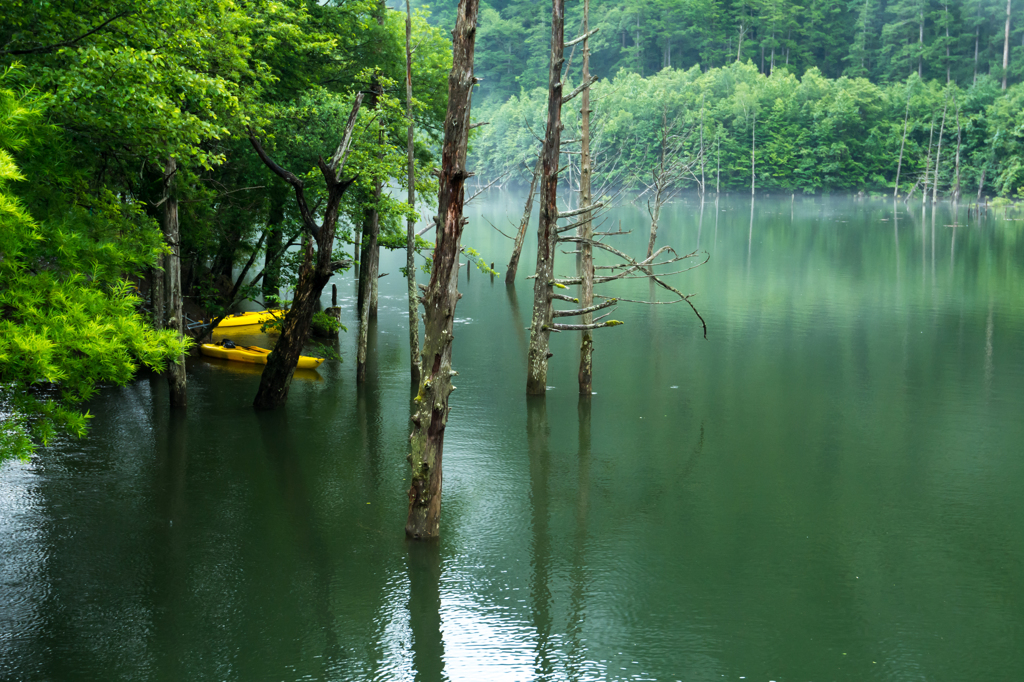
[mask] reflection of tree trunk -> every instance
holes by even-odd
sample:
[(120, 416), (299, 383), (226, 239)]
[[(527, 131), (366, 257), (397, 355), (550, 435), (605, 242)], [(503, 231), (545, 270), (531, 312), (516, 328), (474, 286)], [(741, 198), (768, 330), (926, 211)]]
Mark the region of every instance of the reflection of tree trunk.
[(545, 394), (548, 365), (550, 328), (553, 320), (552, 296), (558, 220), (557, 197), (558, 169), (560, 145), (562, 97), (561, 71), (563, 62), (564, 38), (564, 0), (552, 0), (551, 52), (549, 66), (548, 101), (547, 123), (542, 154), (543, 160), (541, 180), (537, 262), (528, 364), (527, 395), (541, 395)]
[[(164, 639), (183, 645), (183, 633), (175, 621), (176, 607), (187, 597), (185, 581), (180, 578), (188, 573), (188, 531), (186, 526), (188, 519), (187, 495), (188, 479), (188, 432), (186, 412), (180, 410), (163, 413), (161, 402), (157, 400), (159, 381), (152, 381), (154, 414), (152, 420), (156, 437), (154, 450), (156, 479), (154, 485), (156, 508), (159, 515), (154, 551), (151, 583), (153, 587), (152, 602), (154, 618), (153, 629)], [(161, 662), (161, 668), (170, 678), (185, 679), (185, 675), (174, 675), (183, 666), (176, 658)]]
[[(164, 282), (165, 312), (165, 322), (164, 327), (176, 331), (182, 339), (185, 334), (185, 326), (183, 320), (183, 299), (181, 281), (181, 256), (180, 233), (177, 198), (174, 191), (174, 181), (178, 168), (174, 158), (169, 158), (164, 172), (163, 223), (164, 238), (172, 252), (165, 256)], [(187, 402), (185, 356), (181, 355), (175, 363), (168, 365), (167, 374), (170, 396), (171, 407), (185, 407)]]
[(413, 667), (416, 681), (431, 682), (444, 679), (444, 646), (442, 630), (440, 583), (442, 572), (440, 549), (436, 543), (409, 543), (407, 547), (408, 553), (409, 588), (410, 592), (409, 613), (412, 636)]
[(459, 5), (453, 39), (453, 65), (449, 77), (449, 94), (439, 179), (438, 224), (431, 276), (424, 298), (424, 340), (421, 358), (421, 379), (416, 401), (410, 445), (411, 483), (409, 491), (409, 510), (405, 530), (408, 537), (416, 539), (437, 538), (439, 531), (442, 476), (443, 439), (449, 411), (448, 402), (453, 387), (451, 362), (454, 314), (458, 297), (458, 268), (463, 219), (464, 188), (467, 172), (465, 167), (470, 120), (475, 39), (479, 0), (463, 0)]
[(523, 358), (525, 361), (528, 351), (528, 344), (524, 334), (524, 329), (519, 308), (516, 290), (514, 286), (506, 286), (506, 290), (510, 305), (513, 323), (521, 349), (523, 353)]
[(569, 642), (568, 661), (570, 679), (578, 679), (584, 677), (582, 667), (586, 660), (588, 649), (583, 634), (583, 629), (586, 611), (586, 599), (588, 587), (588, 575), (586, 561), (586, 549), (588, 537), (587, 524), (589, 512), (589, 493), (591, 442), (591, 396), (580, 396), (578, 404), (578, 465), (576, 519), (576, 529), (573, 540), (572, 557), (569, 579), (570, 587), (569, 614), (567, 628), (567, 637)]
[(527, 398), (527, 431), (529, 452), (531, 493), (532, 525), (531, 564), (532, 571), (530, 587), (532, 602), (533, 625), (537, 640), (534, 661), (535, 678), (548, 680), (553, 672), (550, 648), (552, 622), (551, 611), (550, 569), (551, 545), (549, 526), (549, 507), (548, 480), (550, 464), (546, 403), (542, 398)]

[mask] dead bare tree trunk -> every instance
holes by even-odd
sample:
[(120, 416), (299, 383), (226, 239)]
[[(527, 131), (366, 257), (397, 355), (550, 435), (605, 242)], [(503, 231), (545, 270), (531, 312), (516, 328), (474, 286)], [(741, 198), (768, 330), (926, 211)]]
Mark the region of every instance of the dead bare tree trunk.
[(930, 127), (929, 142), (928, 150), (926, 158), (926, 166), (924, 174), (922, 200), (923, 206), (927, 203), (928, 187), (929, 175), (931, 168), (931, 155), (933, 143), (934, 127), (934, 119), (932, 119)]
[[(363, 96), (360, 92), (356, 97), (340, 145), (330, 161), (318, 160), (319, 168), (325, 180), (328, 193), (322, 223), (318, 225), (307, 203), (302, 179), (279, 165), (268, 155), (255, 133), (249, 130), (249, 139), (256, 152), (267, 167), (293, 187), (302, 219), (304, 232), (312, 238), (305, 245), (309, 266), (302, 268), (291, 307), (284, 320), (282, 332), (262, 374), (259, 388), (253, 403), (257, 409), (272, 409), (284, 404), (303, 344), (308, 335), (312, 316), (322, 290), (333, 274), (332, 254), (340, 202), (344, 193), (355, 179), (339, 180), (339, 176), (344, 169)], [(313, 240), (316, 244), (315, 264), (311, 253)]]
[(957, 142), (955, 158), (954, 183), (952, 197), (954, 204), (959, 202), (961, 194), (960, 179), (960, 157), (962, 137), (962, 128), (960, 120), (960, 108), (958, 104), (956, 113), (957, 129)]
[(441, 499), (443, 440), (449, 411), (448, 400), (453, 388), (451, 362), (454, 314), (458, 298), (458, 268), (463, 218), (464, 187), (468, 174), (465, 168), (472, 96), (475, 37), (479, 0), (461, 0), (453, 33), (453, 66), (449, 76), (449, 95), (439, 180), (438, 225), (431, 277), (423, 300), (425, 308), (425, 329), (419, 390), (415, 400), (409, 456), (412, 480), (409, 490), (409, 509), (405, 532), (411, 539), (429, 539), (438, 537)]
[(562, 92), (561, 70), (564, 59), (564, 0), (552, 0), (552, 25), (549, 70), (547, 125), (542, 153), (542, 167), (540, 191), (540, 212), (538, 230), (538, 248), (530, 345), (528, 357), (527, 395), (544, 395), (546, 391), (546, 379), (548, 364), (550, 326), (553, 320), (552, 296), (558, 213), (557, 206), (557, 188), (561, 124)]
[[(420, 372), (419, 362), (418, 294), (416, 285), (415, 262), (415, 220), (410, 217), (407, 222), (407, 254), (406, 265), (407, 273), (411, 382), (418, 385)], [(406, 24), (406, 76), (407, 116), (409, 120), (407, 145), (408, 167), (408, 202), (411, 208), (415, 207), (414, 129), (412, 101), (412, 72), (411, 37), (412, 29), (410, 0), (406, 0), (407, 11)]]
[(932, 188), (932, 202), (934, 205), (937, 201), (937, 189), (939, 181), (939, 175), (943, 137), (944, 133), (944, 126), (948, 105), (948, 92), (947, 94), (947, 100), (944, 106), (940, 127), (940, 133), (938, 141), (934, 174), (934, 180)]
[(908, 92), (908, 97), (905, 114), (905, 118), (898, 162), (897, 171), (894, 189), (894, 199), (898, 197), (899, 182), (904, 151), (909, 117), (909, 105), (910, 101)]
[(522, 219), (514, 241), (514, 248), (508, 266), (506, 274), (506, 286), (514, 283), (523, 244), (531, 215), (537, 181), (542, 169), (543, 155), (539, 155), (532, 175), (529, 192), (526, 202)]
[(1003, 60), (1002, 65), (1003, 70), (1002, 87), (1004, 91), (1007, 89), (1007, 74), (1009, 63), (1009, 45), (1011, 21), (1011, 6), (1012, 0), (1007, 0), (1006, 16), (1004, 38)]
[(755, 160), (756, 138), (756, 113), (753, 118), (752, 127), (752, 137), (751, 160), (751, 195), (754, 196), (755, 192)]
[[(585, 309), (593, 305), (594, 267), (592, 246), (590, 242), (593, 238), (593, 223), (591, 213), (583, 213), (578, 233), (583, 241), (579, 244), (581, 281), (579, 293), (580, 308)], [(580, 207), (586, 209), (593, 204), (591, 190), (590, 117), (590, 101), (589, 88), (585, 88), (582, 94), (581, 119)], [(590, 396), (592, 392), (593, 370), (593, 333), (591, 329), (582, 330), (580, 362), (578, 374), (579, 395)], [(582, 82), (586, 85), (590, 80), (589, 63), (590, 57), (588, 31), (589, 33), (589, 10), (590, 0), (584, 0), (583, 19), (583, 35)], [(589, 325), (593, 323), (593, 312), (587, 312), (582, 315), (582, 324)]]
[[(180, 337), (184, 337), (185, 329), (183, 321), (183, 299), (181, 281), (181, 259), (180, 232), (177, 197), (174, 192), (174, 180), (178, 169), (175, 159), (169, 157), (163, 176), (164, 191), (163, 202), (163, 230), (165, 240), (172, 252), (164, 257), (163, 292), (165, 297), (164, 312), (167, 317), (163, 328), (175, 330)], [(166, 373), (168, 380), (171, 407), (187, 407), (185, 355), (181, 355), (175, 363), (169, 364)]]

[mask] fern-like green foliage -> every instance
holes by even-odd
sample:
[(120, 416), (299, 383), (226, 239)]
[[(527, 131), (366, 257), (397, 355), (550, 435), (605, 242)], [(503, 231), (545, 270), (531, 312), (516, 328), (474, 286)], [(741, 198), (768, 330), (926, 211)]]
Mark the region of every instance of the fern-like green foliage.
[(140, 299), (125, 277), (153, 264), (153, 256), (162, 250), (159, 231), (153, 226), (114, 223), (107, 219), (98, 219), (69, 206), (46, 221), (35, 221), (16, 195), (17, 184), (29, 182), (20, 171), (14, 156), (26, 147), (41, 124), (44, 101), (31, 90), (18, 92), (7, 85), (13, 77), (10, 70), (0, 73), (0, 461), (13, 456), (24, 457), (59, 434), (81, 437), (86, 433), (89, 414), (78, 407), (105, 384), (126, 385), (141, 365), (160, 370), (187, 350), (187, 343), (170, 331), (155, 331), (139, 311)]

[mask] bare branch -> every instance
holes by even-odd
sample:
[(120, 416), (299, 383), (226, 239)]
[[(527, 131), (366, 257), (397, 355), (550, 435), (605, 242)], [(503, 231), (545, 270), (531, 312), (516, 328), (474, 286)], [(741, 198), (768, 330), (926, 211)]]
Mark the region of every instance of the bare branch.
[(575, 45), (592, 36), (598, 32), (600, 28), (596, 28), (586, 33), (581, 35), (565, 43), (564, 42), (564, 47), (570, 47)]
[(69, 47), (98, 32), (113, 22), (119, 19), (134, 14), (130, 11), (126, 10), (114, 15), (85, 33), (75, 38), (62, 42), (40, 47), (20, 50), (8, 50), (0, 51), (0, 55), (14, 55), (37, 54), (52, 52), (64, 47)]
[(344, 133), (342, 140), (330, 162), (329, 167), (332, 172), (336, 172), (340, 166), (343, 170), (350, 149), (350, 145), (353, 132), (364, 95), (364, 93), (359, 92), (356, 96)]
[(602, 303), (582, 308), (567, 310), (553, 310), (553, 317), (570, 317), (590, 313), (609, 307), (616, 305), (619, 299), (611, 298)]
[(622, 321), (614, 320), (610, 320), (606, 322), (587, 324), (551, 324), (548, 328), (553, 331), (579, 331), (590, 330), (618, 326), (624, 324)]
[(559, 212), (557, 216), (558, 219), (567, 218), (582, 214), (591, 212), (604, 206), (602, 202), (597, 202), (586, 207), (564, 212)]
[(562, 98), (562, 103), (563, 105), (573, 99), (586, 89), (587, 89), (599, 79), (594, 75), (589, 82), (581, 84), (568, 95)]

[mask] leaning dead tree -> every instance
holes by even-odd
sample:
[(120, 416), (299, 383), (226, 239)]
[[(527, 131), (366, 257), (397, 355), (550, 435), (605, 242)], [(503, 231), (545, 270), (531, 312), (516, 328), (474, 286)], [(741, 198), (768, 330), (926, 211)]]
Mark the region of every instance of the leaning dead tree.
[(453, 389), (451, 361), (455, 307), (460, 296), (457, 288), (461, 234), (464, 226), (463, 209), (465, 183), (470, 174), (466, 171), (466, 161), (472, 90), (476, 80), (473, 75), (475, 37), (479, 0), (460, 0), (453, 38), (453, 64), (448, 83), (449, 94), (439, 179), (437, 235), (430, 280), (422, 300), (425, 309), (419, 390), (415, 399), (408, 459), (411, 466), (411, 483), (408, 494), (409, 507), (405, 533), (411, 539), (429, 539), (438, 537), (441, 500), (443, 439), (449, 411), (448, 400)]
[(323, 289), (336, 269), (332, 257), (340, 202), (345, 192), (356, 178), (340, 179), (346, 163), (357, 118), (364, 94), (358, 93), (356, 97), (340, 143), (334, 155), (327, 161), (318, 158), (319, 169), (326, 183), (327, 195), (322, 221), (318, 223), (307, 201), (303, 180), (292, 172), (283, 168), (270, 157), (253, 131), (249, 130), (249, 140), (261, 160), (269, 169), (288, 183), (294, 189), (304, 232), (308, 235), (304, 248), (304, 262), (300, 272), (291, 307), (285, 317), (281, 334), (262, 374), (259, 388), (253, 403), (257, 409), (272, 409), (284, 404), (303, 344), (309, 333), (312, 316)]

